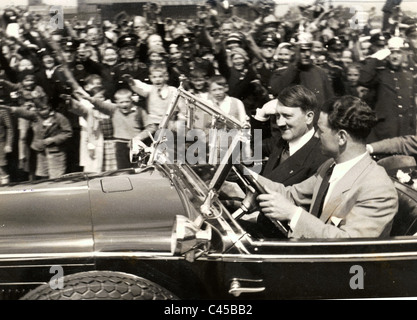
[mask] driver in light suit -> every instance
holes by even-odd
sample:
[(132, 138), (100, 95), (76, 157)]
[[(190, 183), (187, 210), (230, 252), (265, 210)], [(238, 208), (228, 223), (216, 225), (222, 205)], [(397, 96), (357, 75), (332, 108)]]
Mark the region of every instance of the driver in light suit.
[[(316, 174), (301, 183), (286, 187), (260, 176), (256, 179), (267, 189), (268, 194), (262, 194), (257, 197), (262, 213), (270, 219), (275, 219), (281, 221), (287, 221), (290, 229), (288, 236), (294, 238), (316, 238), (389, 237), (394, 216), (398, 209), (398, 197), (395, 187), (383, 167), (379, 166), (370, 156), (366, 150), (366, 139), (371, 129), (376, 124), (376, 116), (369, 106), (360, 99), (352, 96), (344, 96), (332, 101), (321, 112), (318, 124), (322, 152), (332, 158), (325, 162), (318, 170)], [(306, 206), (310, 207), (309, 211), (302, 208)], [(324, 188), (327, 183), (329, 188)]]

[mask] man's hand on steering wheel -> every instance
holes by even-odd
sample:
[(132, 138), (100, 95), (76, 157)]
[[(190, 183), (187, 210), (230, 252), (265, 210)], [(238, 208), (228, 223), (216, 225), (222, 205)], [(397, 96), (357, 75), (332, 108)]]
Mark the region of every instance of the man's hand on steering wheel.
[(265, 216), (272, 220), (272, 219), (282, 221), (290, 221), (295, 213), (298, 209), (298, 207), (292, 203), (280, 193), (271, 191), (266, 188), (267, 193), (263, 194), (260, 194), (257, 198), (260, 207)]
[[(264, 188), (250, 171), (246, 169), (245, 165), (239, 164), (234, 166), (238, 172), (240, 177), (246, 181), (244, 182), (248, 185), (247, 189), (251, 191), (246, 196), (241, 205), (241, 213), (237, 212), (232, 215), (236, 218), (240, 218), (244, 214), (250, 212), (245, 209), (247, 205), (251, 208), (255, 207), (259, 205), (262, 214), (264, 214), (273, 224), (277, 228), (286, 236), (288, 235), (288, 231), (281, 222), (281, 220), (290, 220), (292, 216), (298, 208), (280, 194), (271, 191)], [(282, 199), (285, 204), (281, 209), (280, 207), (280, 200), (274, 201), (277, 199)], [(254, 196), (256, 196), (257, 205), (253, 205)], [(270, 216), (281, 216), (282, 214), (283, 218), (274, 218)], [(290, 209), (287, 214), (282, 212), (288, 209)], [(266, 213), (270, 215), (265, 215)]]

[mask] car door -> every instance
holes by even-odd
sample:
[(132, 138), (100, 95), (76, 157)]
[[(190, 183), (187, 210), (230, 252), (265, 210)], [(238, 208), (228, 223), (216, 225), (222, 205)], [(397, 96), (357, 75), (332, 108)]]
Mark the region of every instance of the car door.
[(250, 250), (250, 254), (226, 254), (222, 255), (225, 268), (224, 288), (231, 293), (230, 297), (236, 296), (243, 299), (332, 299), (382, 297), (408, 297), (417, 295), (417, 278), (414, 271), (417, 266), (417, 240), (413, 237), (399, 237), (386, 240), (365, 239), (332, 241), (314, 240), (292, 240), (262, 241), (254, 240), (248, 237), (246, 247)]

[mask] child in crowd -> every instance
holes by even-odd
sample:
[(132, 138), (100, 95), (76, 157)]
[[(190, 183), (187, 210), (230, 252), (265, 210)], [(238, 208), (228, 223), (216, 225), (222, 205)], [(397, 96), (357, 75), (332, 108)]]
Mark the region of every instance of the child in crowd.
[(190, 72), (190, 75), (188, 85), (189, 89), (187, 90), (190, 92), (201, 99), (208, 100), (208, 87), (207, 76), (205, 72), (200, 69), (195, 69)]
[[(95, 109), (91, 102), (85, 99), (75, 100), (77, 99), (71, 99), (71, 111), (80, 116), (79, 120), (81, 129), (80, 140), (80, 164), (83, 168), (84, 172), (99, 172), (117, 169), (113, 137), (113, 129), (110, 116)], [(105, 100), (105, 90), (103, 87), (102, 80), (100, 76), (93, 74), (85, 79), (84, 90), (94, 98), (103, 101)]]
[[(244, 126), (249, 125), (249, 118), (246, 112), (245, 107), (242, 101), (227, 94), (228, 88), (228, 83), (224, 76), (218, 75), (214, 75), (208, 81), (208, 98), (207, 103), (212, 106), (216, 107), (222, 111), (223, 113), (233, 117)], [(212, 119), (208, 114), (196, 113), (194, 117), (195, 123), (197, 126), (205, 130), (207, 135), (207, 129), (211, 128), (212, 124)], [(250, 156), (250, 144), (248, 143), (244, 144), (242, 149), (244, 158)], [(214, 163), (217, 156), (210, 151), (209, 158), (209, 163)], [(219, 147), (218, 142), (213, 140), (209, 142), (210, 146), (210, 150), (212, 150), (215, 142), (217, 145), (217, 150)], [(213, 135), (206, 137), (209, 139), (214, 139)]]
[(148, 115), (148, 125), (147, 130), (152, 134), (155, 132), (167, 110), (173, 97), (176, 92), (177, 88), (170, 86), (167, 84), (169, 77), (168, 70), (166, 66), (162, 64), (154, 64), (149, 67), (149, 78), (152, 84), (148, 84), (136, 79), (131, 79), (129, 82), (132, 90), (141, 96), (146, 98), (146, 103)]
[[(19, 72), (18, 78), (19, 82), (17, 83), (13, 83), (6, 80), (1, 80), (2, 85), (8, 90), (18, 106), (27, 110), (48, 104), (48, 97), (42, 87), (36, 83), (36, 80), (32, 70), (26, 69)], [(17, 122), (18, 138), (18, 159), (19, 163), (18, 168), (29, 174), (29, 178), (32, 179), (33, 172), (35, 163), (35, 159), (31, 159), (31, 151), (29, 146), (31, 142), (31, 132), (30, 121), (22, 117), (19, 117)]]
[(82, 94), (80, 98), (85, 98), (93, 104), (95, 109), (110, 116), (112, 121), (116, 155), (117, 169), (130, 168), (131, 166), (129, 155), (130, 149), (130, 141), (135, 137), (140, 137), (140, 140), (145, 140), (148, 136), (145, 127), (147, 123), (147, 112), (141, 108), (137, 107), (134, 103), (132, 91), (125, 89), (119, 89), (114, 96), (114, 102), (108, 102), (96, 97), (92, 97), (87, 94)]
[(37, 178), (57, 178), (66, 173), (66, 154), (64, 144), (72, 135), (72, 128), (68, 119), (63, 115), (52, 110), (49, 104), (46, 103), (41, 105), (37, 105), (35, 109), (29, 109), (18, 107), (1, 106), (1, 108), (11, 110), (17, 117), (26, 119), (30, 121), (33, 131), (33, 139), (30, 146), (36, 153), (36, 169), (35, 174)]
[(352, 63), (348, 65), (347, 66), (346, 71), (345, 94), (348, 95), (352, 95), (360, 98), (367, 102), (367, 101), (372, 98), (369, 96), (369, 89), (360, 85), (359, 86), (359, 81), (361, 70), (361, 65), (358, 63)]
[(358, 87), (358, 83), (360, 76), (360, 66), (357, 64), (350, 63), (352, 64), (347, 65), (346, 71), (345, 92), (346, 94), (351, 95), (358, 97), (359, 97)]
[(219, 108), (226, 114), (232, 116), (242, 123), (242, 124), (246, 124), (248, 122), (249, 118), (245, 110), (245, 107), (242, 101), (236, 98), (232, 97), (228, 95), (228, 83), (224, 76), (219, 75), (215, 75), (208, 80), (209, 85), (208, 90), (209, 95), (208, 96), (210, 102), (215, 106)]

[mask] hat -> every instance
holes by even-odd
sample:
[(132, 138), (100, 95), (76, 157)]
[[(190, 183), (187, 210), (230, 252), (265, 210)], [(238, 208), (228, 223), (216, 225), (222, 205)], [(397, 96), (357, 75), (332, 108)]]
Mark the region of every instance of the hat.
[(121, 48), (129, 46), (133, 46), (136, 47), (139, 41), (139, 37), (135, 34), (126, 34), (119, 37), (116, 43), (117, 47)]
[(280, 50), (283, 48), (287, 48), (292, 49), (293, 47), (293, 45), (291, 43), (287, 42), (283, 42), (279, 44), (277, 49)]
[(44, 56), (48, 55), (52, 56), (53, 55), (51, 51), (46, 48), (42, 48), (38, 50), (37, 53), (40, 58), (44, 57)]
[(192, 45), (192, 39), (189, 37), (182, 35), (177, 37), (173, 40), (173, 43), (178, 45), (179, 47), (183, 47)]
[(388, 49), (391, 51), (395, 51), (402, 50), (405, 46), (405, 42), (403, 38), (399, 37), (393, 37), (388, 40)]
[(226, 44), (234, 42), (237, 42), (242, 43), (242, 36), (238, 33), (233, 32), (229, 34), (226, 40)]
[(279, 40), (276, 35), (270, 34), (266, 34), (261, 41), (260, 45), (263, 46), (274, 46), (274, 47), (278, 46), (279, 42)]
[(3, 15), (3, 19), (4, 19), (6, 23), (13, 23), (17, 22), (18, 16), (17, 12), (12, 8), (6, 8), (4, 11)]
[(249, 59), (249, 57), (247, 53), (243, 48), (237, 47), (231, 50), (230, 56), (231, 58), (235, 55), (237, 54), (241, 55), (247, 62)]
[(339, 37), (335, 37), (331, 39), (327, 42), (327, 43), (326, 47), (328, 51), (336, 52), (337, 51), (342, 51), (344, 48), (344, 46), (342, 42)]
[(370, 39), (371, 44), (378, 46), (385, 46), (386, 44), (386, 37), (381, 33), (375, 33), (377, 34), (373, 34)]
[(81, 31), (85, 30), (86, 26), (86, 23), (84, 22), (78, 21), (74, 24), (73, 29), (77, 31)]
[(61, 46), (63, 51), (70, 51), (72, 52), (77, 50), (79, 43), (77, 41), (70, 39), (64, 39)]
[(300, 32), (296, 37), (296, 39), (295, 44), (299, 45), (301, 49), (311, 49), (313, 40), (313, 37), (311, 33), (307, 32)]

